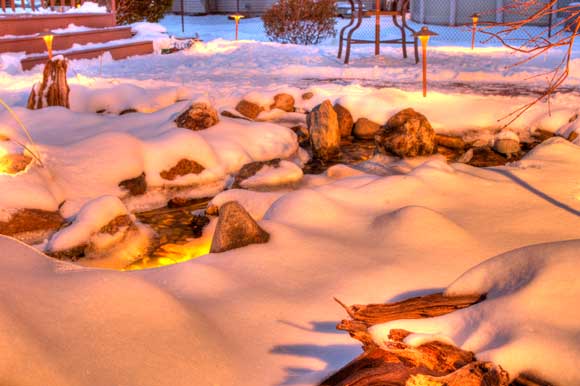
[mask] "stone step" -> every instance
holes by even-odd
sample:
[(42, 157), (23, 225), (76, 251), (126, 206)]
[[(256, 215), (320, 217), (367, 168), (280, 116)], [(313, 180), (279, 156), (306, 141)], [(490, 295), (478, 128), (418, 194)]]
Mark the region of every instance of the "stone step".
[[(132, 37), (132, 32), (131, 27), (124, 27), (115, 27), (98, 29), (94, 29), (86, 31), (71, 32), (54, 34), (53, 43), (53, 50), (58, 51), (70, 49), (75, 44), (104, 43), (122, 39), (127, 39)], [(28, 36), (4, 38), (0, 38), (0, 53), (11, 52), (24, 52), (27, 54), (46, 52), (46, 47), (41, 35)]]
[(61, 28), (65, 28), (70, 24), (93, 28), (101, 28), (114, 27), (116, 24), (115, 14), (111, 13), (68, 13), (66, 14), (28, 14), (4, 15), (0, 14), (0, 30), (2, 35), (31, 35), (47, 31)]
[[(59, 52), (55, 52), (54, 55), (62, 55), (70, 60), (85, 59), (92, 59), (97, 58), (107, 52), (109, 52), (114, 60), (120, 60), (131, 56), (144, 55), (150, 54), (154, 52), (152, 41), (139, 41), (136, 42), (112, 44), (90, 48)], [(48, 61), (48, 55), (44, 54), (32, 55), (21, 60), (21, 65), (23, 70), (29, 70), (38, 65), (42, 65)]]

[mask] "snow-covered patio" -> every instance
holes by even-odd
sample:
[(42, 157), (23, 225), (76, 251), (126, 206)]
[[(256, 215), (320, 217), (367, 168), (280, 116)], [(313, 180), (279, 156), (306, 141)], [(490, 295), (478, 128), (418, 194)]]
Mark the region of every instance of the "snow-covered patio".
[[(268, 243), (203, 256), (182, 263), (146, 270), (119, 272), (102, 267), (122, 268), (130, 262), (86, 263), (100, 268), (87, 268), (45, 256), (46, 239), (32, 247), (0, 235), (0, 383), (19, 385), (314, 385), (359, 354), (360, 346), (334, 328), (345, 312), (332, 301), (334, 296), (349, 304), (381, 303), (448, 289), (449, 293), (488, 293), (490, 299), (479, 306), (440, 319), (395, 325), (420, 333), (409, 340), (447, 339), (484, 359), (498, 363), (514, 377), (525, 371), (564, 385), (580, 384), (580, 362), (578, 254), (580, 211), (580, 142), (570, 134), (578, 130), (580, 59), (573, 58), (571, 74), (564, 87), (546, 103), (539, 103), (509, 127), (523, 143), (539, 130), (560, 134), (536, 146), (520, 160), (492, 168), (478, 168), (462, 163), (449, 163), (441, 154), (404, 160), (378, 156), (360, 165), (335, 165), (318, 175), (298, 173), (307, 159), (291, 126), (306, 124), (304, 114), (327, 99), (349, 109), (355, 121), (362, 117), (383, 125), (397, 112), (410, 107), (424, 114), (438, 134), (453, 134), (474, 142), (491, 143), (505, 121), (499, 120), (541, 94), (547, 79), (534, 76), (550, 69), (561, 59), (557, 50), (524, 66), (510, 67), (519, 57), (502, 47), (479, 47), (473, 51), (462, 43), (441, 41), (430, 47), (429, 97), (421, 96), (420, 67), (401, 57), (399, 48), (383, 47), (381, 57), (372, 56), (372, 47), (357, 47), (348, 67), (336, 58), (336, 38), (312, 48), (266, 42), (256, 19), (242, 20), (240, 41), (229, 41), (233, 23), (224, 16), (187, 17), (187, 34), (199, 33), (203, 41), (171, 55), (157, 54), (114, 61), (107, 58), (69, 63), (70, 110), (56, 107), (33, 111), (25, 109), (32, 85), (41, 78), (41, 68), (21, 72), (17, 55), (0, 55), (0, 98), (10, 105), (30, 133), (44, 165), (15, 176), (0, 174), (0, 221), (7, 221), (18, 207), (58, 212), (66, 219), (74, 219), (92, 200), (105, 196), (111, 203), (97, 209), (118, 215), (163, 207), (176, 191), (184, 198), (213, 197), (210, 207), (238, 200), (270, 235)], [(173, 120), (194, 101), (205, 101), (221, 112), (232, 111), (241, 98), (268, 107), (279, 92), (294, 96), (297, 112), (263, 111), (256, 122), (220, 116), (220, 122), (205, 130), (193, 131), (177, 128)], [(279, 174), (257, 175), (283, 185), (268, 191), (229, 189), (230, 180), (247, 162), (277, 160), (289, 161)], [(182, 159), (191, 159), (204, 167), (203, 172), (169, 182), (157, 177)], [(26, 143), (27, 139), (8, 110), (0, 111), (0, 135)], [(137, 197), (128, 197), (118, 184), (144, 173), (151, 191)], [(208, 251), (217, 220), (213, 218), (201, 237), (190, 241), (188, 248)], [(169, 40), (159, 26), (141, 25), (139, 29), (161, 49)], [(170, 15), (160, 23), (172, 34), (180, 34), (179, 18)], [(372, 330), (379, 345), (392, 325)]]

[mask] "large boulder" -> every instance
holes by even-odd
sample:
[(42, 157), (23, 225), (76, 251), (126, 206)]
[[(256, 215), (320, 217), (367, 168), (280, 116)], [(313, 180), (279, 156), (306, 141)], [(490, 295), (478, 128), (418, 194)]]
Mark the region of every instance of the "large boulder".
[(195, 161), (187, 159), (181, 159), (176, 165), (169, 169), (161, 171), (160, 174), (161, 178), (171, 181), (175, 180), (176, 178), (190, 174), (199, 174), (206, 169), (201, 165)]
[(273, 109), (275, 108), (288, 112), (294, 112), (295, 110), (295, 99), (290, 95), (285, 93), (281, 93), (274, 96), (274, 103), (270, 106), (272, 110)]
[(206, 129), (215, 125), (219, 122), (218, 113), (212, 106), (207, 103), (201, 102), (191, 104), (193, 105), (176, 118), (175, 122), (178, 127), (196, 131)]
[(261, 228), (245, 209), (237, 202), (231, 201), (222, 205), (219, 209), (219, 217), (215, 232), (212, 241), (210, 253), (219, 253), (246, 246), (253, 244), (259, 244), (268, 242), (269, 238), (269, 234)]
[(337, 103), (333, 106), (337, 114), (338, 124), (341, 137), (345, 138), (351, 136), (354, 125), (354, 121), (352, 115), (348, 109)]
[(380, 131), (381, 127), (378, 123), (372, 121), (366, 118), (361, 118), (357, 120), (357, 121), (354, 127), (353, 133), (356, 138), (363, 139), (372, 139)]
[(410, 108), (399, 112), (389, 119), (387, 123), (383, 128), (375, 137), (376, 146), (379, 151), (386, 154), (393, 154), (402, 157), (406, 157), (425, 156), (433, 154), (436, 150), (436, 135), (426, 117)]
[(328, 160), (337, 156), (340, 152), (340, 133), (338, 125), (338, 119), (337, 114), (329, 100), (327, 100), (317, 106), (308, 114), (307, 121), (310, 134), (310, 142), (312, 147), (313, 155), (317, 158), (323, 160)]
[(260, 113), (264, 110), (261, 106), (252, 102), (246, 100), (242, 100), (236, 105), (235, 110), (244, 116), (253, 120), (257, 118)]

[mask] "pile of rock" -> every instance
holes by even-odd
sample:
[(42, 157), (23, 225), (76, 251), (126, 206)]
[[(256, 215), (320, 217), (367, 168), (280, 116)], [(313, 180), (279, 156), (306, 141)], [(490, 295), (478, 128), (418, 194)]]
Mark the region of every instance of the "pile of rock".
[(309, 136), (313, 155), (320, 159), (329, 160), (337, 156), (340, 152), (341, 139), (353, 137), (364, 140), (374, 139), (379, 152), (405, 157), (410, 157), (430, 155), (436, 151), (435, 133), (425, 116), (411, 109), (403, 110), (395, 115), (383, 126), (364, 117), (360, 118), (355, 122), (352, 115), (348, 109), (339, 104), (332, 105), (330, 101), (326, 100), (311, 111), (308, 115), (307, 120)]

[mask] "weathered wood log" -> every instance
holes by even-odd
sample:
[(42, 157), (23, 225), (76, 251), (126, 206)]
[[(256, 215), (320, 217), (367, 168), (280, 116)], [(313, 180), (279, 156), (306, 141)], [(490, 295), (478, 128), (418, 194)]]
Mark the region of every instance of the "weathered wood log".
[[(389, 341), (382, 343), (380, 347), (374, 342), (367, 329), (374, 325), (394, 320), (427, 318), (444, 315), (460, 309), (465, 308), (485, 300), (485, 295), (474, 295), (450, 297), (440, 293), (417, 297), (394, 303), (386, 304), (356, 305), (348, 306), (335, 299), (346, 311), (352, 319), (340, 321), (336, 329), (348, 331), (352, 337), (363, 343), (363, 353), (336, 373), (322, 382), (319, 386), (491, 386), (508, 386), (510, 377), (501, 367), (489, 362), (478, 361), (473, 353), (442, 342), (431, 342), (415, 347), (407, 345), (403, 340), (411, 333), (404, 330), (390, 330)], [(550, 386), (550, 384), (528, 375), (520, 375), (510, 386)]]
[(43, 72), (43, 79), (41, 83), (36, 83), (33, 87), (27, 103), (28, 109), (39, 109), (50, 106), (60, 106), (70, 108), (69, 99), (70, 89), (67, 80), (67, 72), (68, 64), (65, 58), (56, 58), (47, 62)]
[[(490, 386), (508, 386), (508, 375), (499, 367), (487, 362), (477, 362), (473, 353), (458, 348), (454, 346), (439, 342), (430, 342), (415, 348), (407, 345), (402, 340), (411, 333), (403, 330), (393, 330), (390, 335), (391, 341), (387, 342), (386, 349), (375, 347), (369, 348), (357, 358), (320, 384), (322, 386), (346, 386), (411, 385), (415, 386), (426, 385), (433, 386), (447, 384), (451, 385)], [(465, 378), (465, 383), (460, 382), (461, 378)], [(422, 382), (427, 380), (432, 383)]]
[(485, 295), (473, 295), (450, 297), (440, 293), (412, 298), (399, 302), (387, 304), (353, 305), (348, 307), (337, 299), (335, 299), (346, 311), (353, 320), (343, 320), (337, 325), (337, 329), (347, 331), (353, 338), (358, 340), (363, 343), (363, 347), (374, 346), (372, 339), (368, 333), (367, 329), (373, 325), (395, 320), (408, 319), (415, 319), (439, 316), (447, 314), (460, 309), (468, 307), (485, 299)]

